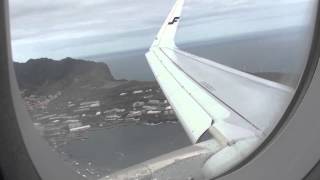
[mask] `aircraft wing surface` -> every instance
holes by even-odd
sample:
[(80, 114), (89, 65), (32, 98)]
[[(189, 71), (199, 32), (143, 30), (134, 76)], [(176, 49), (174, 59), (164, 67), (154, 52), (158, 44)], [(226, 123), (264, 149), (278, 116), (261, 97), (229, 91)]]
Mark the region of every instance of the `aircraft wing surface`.
[(279, 118), (281, 118), (281, 114), (287, 106), (293, 91), (290, 87), (246, 73), (218, 63), (212, 60), (205, 59), (189, 53), (180, 50), (175, 44), (174, 40), (181, 14), (184, 1), (178, 0), (169, 15), (159, 32), (149, 51), (146, 55), (149, 64), (160, 86), (174, 110), (180, 122), (193, 143), (197, 143), (202, 136), (208, 131), (216, 138), (225, 143), (233, 143), (239, 140), (252, 137), (263, 136), (268, 132)]

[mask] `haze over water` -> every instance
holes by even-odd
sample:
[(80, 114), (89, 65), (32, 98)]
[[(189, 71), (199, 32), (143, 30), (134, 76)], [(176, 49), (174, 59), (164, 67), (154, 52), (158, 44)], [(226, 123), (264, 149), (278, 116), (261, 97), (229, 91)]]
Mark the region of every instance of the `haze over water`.
[[(310, 35), (305, 33), (302, 29), (296, 28), (291, 29), (286, 29), (254, 34), (249, 36), (240, 36), (231, 38), (207, 41), (189, 44), (177, 44), (180, 48), (186, 51), (197, 55), (240, 70), (252, 73), (271, 72), (282, 73), (297, 78), (297, 74), (301, 72), (305, 64), (310, 44)], [(118, 54), (93, 56), (87, 58), (105, 62), (110, 66), (113, 74), (117, 79), (140, 80), (147, 80), (145, 81), (155, 80), (144, 55), (148, 50), (144, 49)]]

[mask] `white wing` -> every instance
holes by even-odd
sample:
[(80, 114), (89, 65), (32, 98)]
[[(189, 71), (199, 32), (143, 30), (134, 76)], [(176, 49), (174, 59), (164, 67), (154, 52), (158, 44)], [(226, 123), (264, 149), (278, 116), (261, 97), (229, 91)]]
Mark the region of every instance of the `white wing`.
[(149, 64), (156, 78), (168, 100), (174, 109), (180, 121), (192, 142), (196, 143), (207, 130), (217, 139), (221, 142), (229, 144), (248, 137), (257, 136), (262, 136), (268, 133), (275, 123), (280, 118), (286, 107), (293, 92), (293, 90), (287, 86), (252, 75), (223, 65), (179, 50), (174, 43), (174, 39), (181, 16), (184, 0), (177, 0), (177, 1), (157, 36), (146, 56)]

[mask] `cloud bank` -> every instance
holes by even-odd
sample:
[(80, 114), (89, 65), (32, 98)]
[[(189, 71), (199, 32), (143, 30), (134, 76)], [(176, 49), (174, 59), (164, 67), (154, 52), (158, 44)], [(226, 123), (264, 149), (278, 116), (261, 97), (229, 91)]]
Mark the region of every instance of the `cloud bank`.
[[(24, 61), (30, 58), (47, 57), (58, 59), (68, 56), (79, 57), (118, 52), (135, 49), (146, 48), (151, 44), (156, 34), (175, 1), (171, 0), (95, 0), (88, 1), (69, 0), (10, 0), (11, 33), (14, 59), (18, 61)], [(250, 33), (261, 32), (270, 30), (300, 27), (309, 27), (312, 22), (312, 13), (315, 6), (316, 0), (186, 0), (185, 8), (177, 39), (178, 43), (187, 43), (218, 38), (225, 38)]]

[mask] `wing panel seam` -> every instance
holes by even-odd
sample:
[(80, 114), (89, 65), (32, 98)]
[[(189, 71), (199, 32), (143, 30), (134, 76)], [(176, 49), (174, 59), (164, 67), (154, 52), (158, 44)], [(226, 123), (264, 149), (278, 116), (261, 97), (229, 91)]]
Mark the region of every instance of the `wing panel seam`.
[[(185, 74), (196, 84), (202, 88), (206, 89), (206, 92), (215, 98), (221, 103), (228, 107), (228, 108), (234, 112), (240, 117), (250, 124), (251, 125), (256, 129), (260, 131), (262, 130), (254, 124), (241, 114), (237, 111), (234, 109), (229, 105), (224, 102), (218, 97), (216, 96), (212, 93), (205, 87), (198, 82), (192, 77), (187, 73), (178, 65), (164, 52), (162, 48), (159, 48), (164, 55), (178, 68)], [(162, 62), (161, 59), (160, 61)], [(159, 57), (158, 58), (159, 60)]]
[[(255, 76), (239, 70), (232, 68), (229, 67), (216, 62), (213, 62), (220, 66), (224, 66), (224, 68), (228, 68), (228, 69), (224, 69), (221, 67), (217, 67), (210, 64), (206, 62), (201, 61), (197, 59), (196, 59), (195, 55), (182, 51), (178, 49), (174, 49), (167, 47), (161, 47), (161, 49), (164, 48), (180, 54), (187, 57), (192, 58), (193, 60), (205, 65), (216, 68), (220, 68), (219, 69), (236, 75), (240, 75), (242, 78), (244, 74), (245, 75), (249, 77), (244, 77), (256, 82), (254, 83), (259, 83), (259, 82), (257, 79), (258, 77)], [(260, 84), (262, 84), (265, 86), (272, 86), (273, 88), (277, 88), (277, 89), (289, 92), (292, 92), (292, 88), (288, 86), (272, 81), (262, 78), (259, 77), (260, 82), (261, 80)], [(229, 69), (231, 69), (237, 72), (231, 72)], [(200, 57), (199, 58), (206, 60), (208, 60)]]
[(184, 89), (185, 92), (190, 95), (190, 96), (204, 111), (210, 116), (212, 120), (211, 125), (213, 125), (214, 120), (211, 116), (209, 112), (202, 106), (204, 105), (201, 105), (191, 93), (179, 82), (176, 78), (168, 69), (163, 63), (161, 59), (159, 57), (154, 51), (153, 53), (158, 59), (161, 63), (163, 67), (167, 70), (172, 77), (182, 89)]

